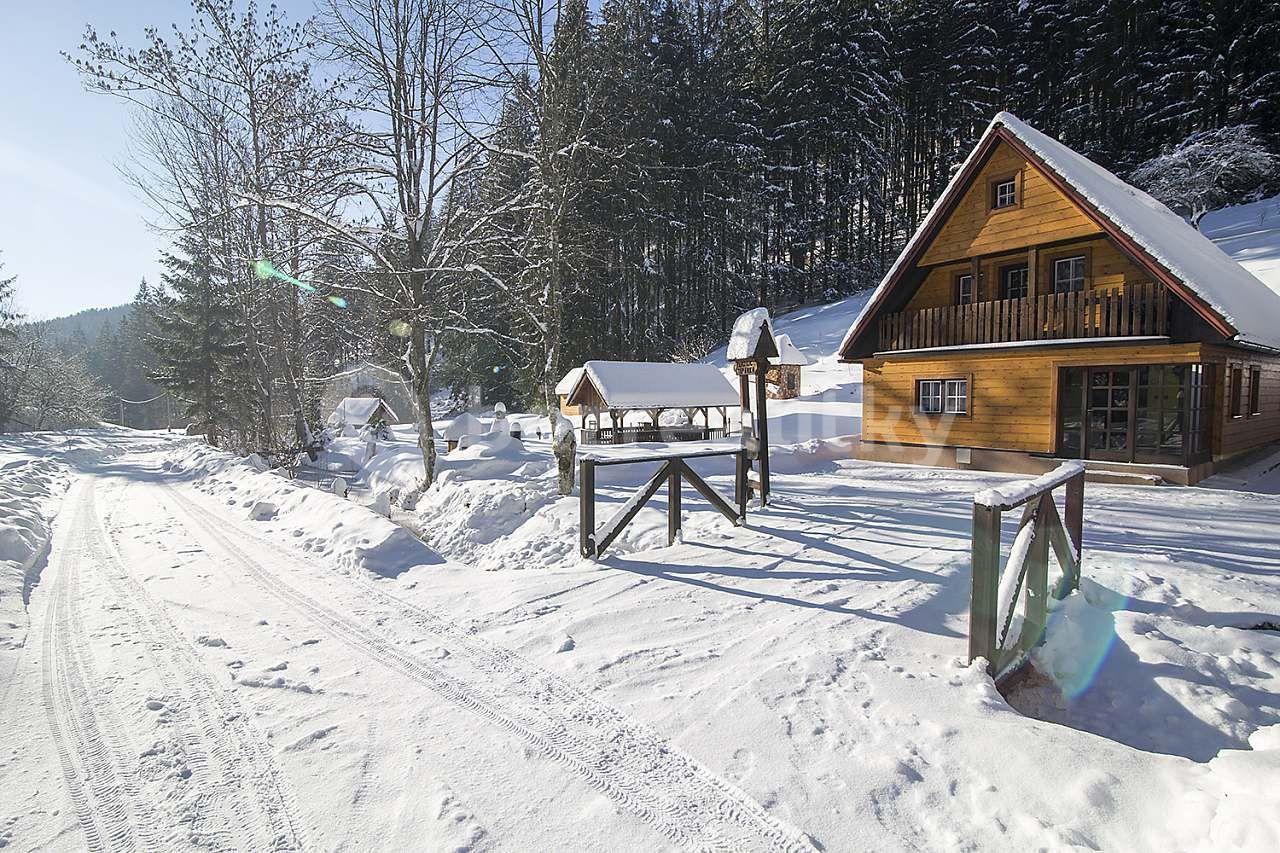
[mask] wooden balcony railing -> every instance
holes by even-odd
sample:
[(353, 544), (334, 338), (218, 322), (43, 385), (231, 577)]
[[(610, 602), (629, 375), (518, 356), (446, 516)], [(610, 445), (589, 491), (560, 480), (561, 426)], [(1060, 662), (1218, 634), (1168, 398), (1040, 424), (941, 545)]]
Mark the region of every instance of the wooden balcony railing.
[(901, 312), (882, 316), (879, 326), (879, 351), (889, 351), (1044, 340), (1167, 335), (1169, 330), (1169, 293), (1163, 285), (1152, 282), (1131, 283), (1116, 291), (1088, 291), (1061, 293)]

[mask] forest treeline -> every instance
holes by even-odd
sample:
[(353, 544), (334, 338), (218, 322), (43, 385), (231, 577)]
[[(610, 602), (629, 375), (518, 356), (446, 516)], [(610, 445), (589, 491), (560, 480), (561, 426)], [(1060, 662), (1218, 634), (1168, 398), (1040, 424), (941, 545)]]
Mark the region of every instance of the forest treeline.
[[(172, 391), (216, 441), (265, 450), (304, 445), (317, 418), (315, 380), (359, 360), (392, 366), (411, 382), (428, 426), (431, 390), (479, 384), (491, 400), (538, 406), (565, 370), (587, 358), (661, 359), (698, 357), (723, 340), (734, 317), (748, 306), (781, 308), (828, 299), (874, 285), (995, 112), (1006, 108), (1122, 175), (1209, 132), (1223, 131), (1273, 153), (1280, 136), (1280, 8), (1269, 2), (944, 0), (605, 0), (321, 0), (311, 21), (290, 22), (277, 9), (227, 0), (194, 0), (192, 22), (148, 31), (136, 44), (92, 28), (69, 54), (90, 90), (121, 98), (139, 114), (133, 181), (178, 238), (165, 258), (166, 280), (145, 292), (156, 381)], [(1227, 201), (1273, 188), (1254, 175), (1225, 189)], [(430, 480), (434, 449), (426, 429), (422, 441)]]

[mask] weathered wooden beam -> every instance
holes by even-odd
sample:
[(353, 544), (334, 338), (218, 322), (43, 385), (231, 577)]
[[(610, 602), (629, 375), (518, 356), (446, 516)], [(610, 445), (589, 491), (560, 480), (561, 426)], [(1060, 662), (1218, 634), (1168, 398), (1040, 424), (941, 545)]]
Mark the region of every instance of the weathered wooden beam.
[(998, 595), (1000, 550), (1000, 522), (1002, 513), (998, 508), (976, 503), (973, 509), (971, 553), (971, 591), (969, 629), (969, 661), (983, 657), (993, 666), (996, 662), (997, 645)]
[(600, 556), (630, 522), (644, 505), (653, 497), (666, 479), (673, 465), (683, 464), (677, 459), (673, 458), (662, 465), (648, 483), (633, 495), (614, 516), (593, 533), (594, 538), (595, 556)]
[(672, 463), (679, 466), (679, 471), (690, 484), (717, 510), (736, 525), (740, 523), (738, 510), (733, 507), (710, 486), (686, 463), (679, 459), (673, 459)]
[(593, 558), (598, 555), (594, 542), (595, 518), (595, 461), (584, 457), (579, 463), (580, 542), (580, 554), (586, 558)]
[(1047, 620), (1049, 536), (1047, 503), (1051, 508), (1053, 504), (1051, 492), (1045, 491), (1041, 496), (1034, 514), (1034, 535), (1028, 552), (1024, 594), (1025, 598), (1025, 612), (1023, 626), (1019, 636), (1018, 649), (1023, 654), (1029, 653), (1042, 639)]
[(668, 497), (668, 546), (673, 544), (678, 540), (681, 527), (681, 470), (675, 466), (663, 466), (668, 469), (667, 479)]

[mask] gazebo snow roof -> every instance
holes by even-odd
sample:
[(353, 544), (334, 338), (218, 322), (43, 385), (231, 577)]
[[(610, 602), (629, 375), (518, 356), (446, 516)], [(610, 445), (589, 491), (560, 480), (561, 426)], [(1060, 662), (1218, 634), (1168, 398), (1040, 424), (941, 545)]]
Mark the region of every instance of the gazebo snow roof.
[(788, 334), (778, 334), (775, 339), (779, 355), (769, 360), (773, 365), (786, 365), (805, 366), (813, 364), (813, 360), (802, 353), (791, 341)]
[(568, 400), (570, 404), (592, 403), (591, 388), (606, 409), (624, 409), (693, 408), (735, 406), (739, 404), (739, 393), (716, 366), (703, 363), (685, 363), (588, 361)]
[(566, 396), (570, 394), (583, 374), (583, 367), (575, 367), (567, 372), (555, 387), (554, 393), (559, 396)]
[(374, 397), (346, 397), (338, 404), (331, 415), (329, 420), (350, 425), (359, 425), (368, 424), (378, 411), (380, 407), (385, 409), (391, 420), (398, 420), (398, 416), (384, 400)]

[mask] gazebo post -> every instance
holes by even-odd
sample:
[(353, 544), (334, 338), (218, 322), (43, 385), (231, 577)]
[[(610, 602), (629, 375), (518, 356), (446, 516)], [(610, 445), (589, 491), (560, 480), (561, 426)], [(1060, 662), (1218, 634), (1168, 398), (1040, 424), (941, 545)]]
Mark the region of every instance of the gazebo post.
[(756, 433), (760, 448), (759, 458), (760, 462), (761, 494), (761, 505), (767, 504), (770, 487), (769, 456), (769, 445), (767, 419), (767, 408), (766, 371), (769, 364), (764, 359), (756, 362), (756, 385), (757, 397), (755, 409), (756, 425)]

